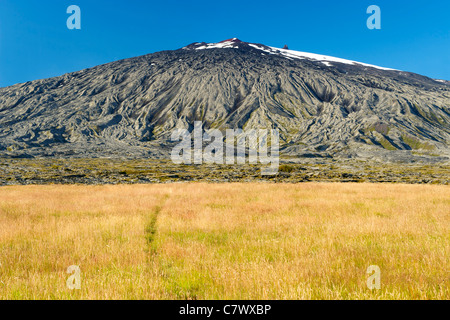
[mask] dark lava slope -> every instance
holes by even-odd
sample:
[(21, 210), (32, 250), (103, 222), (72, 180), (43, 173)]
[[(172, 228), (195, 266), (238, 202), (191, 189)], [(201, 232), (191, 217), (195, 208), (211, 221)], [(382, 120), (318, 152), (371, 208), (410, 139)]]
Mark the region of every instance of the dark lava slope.
[(387, 70), (362, 64), (319, 60), (308, 57), (297, 57), (289, 51), (246, 43), (234, 39), (218, 44), (197, 43), (175, 51), (165, 51), (111, 63), (49, 79), (28, 82), (0, 89), (0, 152), (3, 156), (16, 157), (50, 156), (65, 157), (167, 157), (173, 144), (169, 140), (173, 128), (192, 128), (193, 121), (203, 121), (205, 128), (244, 128), (277, 128), (280, 132), (282, 154), (297, 157), (325, 157), (394, 160), (446, 160), (450, 155), (450, 83), (431, 79), (417, 74), (393, 70)]

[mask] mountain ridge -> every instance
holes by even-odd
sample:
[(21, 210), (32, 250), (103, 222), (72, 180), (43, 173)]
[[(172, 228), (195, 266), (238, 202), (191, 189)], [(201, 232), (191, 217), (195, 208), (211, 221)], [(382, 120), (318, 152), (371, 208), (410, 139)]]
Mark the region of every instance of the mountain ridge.
[[(164, 51), (114, 62), (48, 79), (38, 80), (0, 89), (0, 149), (4, 156), (31, 157), (37, 156), (60, 157), (136, 157), (167, 158), (171, 147), (170, 132), (176, 128), (192, 128), (193, 122), (197, 120), (204, 122), (204, 128), (275, 128), (280, 130), (282, 154), (293, 157), (327, 157), (373, 159), (396, 161), (422, 160), (427, 161), (448, 160), (450, 135), (450, 84), (412, 73), (379, 67), (348, 60), (320, 55), (305, 56), (291, 53), (296, 51), (249, 43), (234, 38), (214, 44), (194, 43), (177, 50)], [(324, 60), (313, 59), (318, 56)]]

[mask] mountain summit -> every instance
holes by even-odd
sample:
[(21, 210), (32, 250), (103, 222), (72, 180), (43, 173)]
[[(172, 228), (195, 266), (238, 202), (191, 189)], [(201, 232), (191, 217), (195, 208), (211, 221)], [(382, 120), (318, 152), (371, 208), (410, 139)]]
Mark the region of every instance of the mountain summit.
[(195, 121), (202, 121), (204, 129), (215, 128), (222, 130), (229, 128), (274, 128), (279, 130), (281, 139), (281, 154), (293, 157), (324, 157), (412, 161), (419, 160), (432, 161), (448, 159), (450, 135), (450, 83), (411, 73), (344, 59), (244, 42), (236, 38), (214, 43), (194, 43), (178, 50), (166, 51), (114, 62), (50, 79), (34, 81), (0, 89), (0, 151), (4, 156), (19, 157), (47, 156), (70, 157), (168, 157), (171, 147), (170, 134), (176, 128), (192, 128)]
[(218, 43), (194, 43), (182, 49), (189, 50), (220, 49), (256, 49), (263, 52), (262, 54), (267, 54), (276, 55), (290, 59), (308, 59), (314, 61), (319, 61), (328, 66), (329, 66), (333, 63), (340, 63), (354, 65), (365, 66), (385, 70), (395, 70), (393, 69), (385, 68), (377, 66), (354, 61), (334, 57), (310, 53), (291, 50), (289, 50), (286, 44), (283, 49), (280, 49), (260, 44), (248, 43), (242, 41), (237, 38), (231, 38), (233, 39), (224, 40)]

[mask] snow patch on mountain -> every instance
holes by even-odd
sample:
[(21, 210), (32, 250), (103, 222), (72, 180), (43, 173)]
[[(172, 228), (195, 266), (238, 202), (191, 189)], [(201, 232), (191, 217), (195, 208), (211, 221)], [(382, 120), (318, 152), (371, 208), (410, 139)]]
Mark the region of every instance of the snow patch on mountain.
[(335, 57), (317, 54), (305, 52), (296, 51), (287, 49), (282, 49), (273, 47), (269, 47), (261, 46), (254, 44), (248, 44), (252, 47), (272, 54), (276, 54), (284, 56), (289, 58), (314, 60), (323, 62), (325, 65), (330, 66), (332, 62), (347, 64), (356, 65), (360, 65), (379, 69), (384, 70), (394, 70), (396, 69), (387, 68), (369, 64), (359, 62)]
[(369, 67), (384, 70), (388, 70), (399, 71), (397, 70), (359, 62), (325, 55), (303, 52), (287, 49), (283, 49), (252, 43), (246, 43), (236, 38), (225, 40), (218, 43), (198, 43), (182, 48), (185, 49), (203, 50), (208, 49), (227, 49), (231, 48), (236, 49), (240, 48), (242, 45), (246, 45), (269, 54), (274, 55), (282, 56), (288, 59), (305, 59), (322, 62), (325, 66), (331, 67), (333, 63), (339, 63), (353, 65), (357, 65)]

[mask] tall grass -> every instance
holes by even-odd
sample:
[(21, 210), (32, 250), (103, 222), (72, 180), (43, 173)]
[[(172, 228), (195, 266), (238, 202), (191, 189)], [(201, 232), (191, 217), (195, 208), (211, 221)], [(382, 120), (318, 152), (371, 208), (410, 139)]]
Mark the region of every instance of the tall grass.
[[(20, 186), (0, 188), (0, 298), (5, 299), (449, 299), (450, 221), (450, 190), (449, 186), (429, 185), (308, 183), (304, 184), (219, 184), (188, 183), (160, 185), (73, 186)], [(381, 268), (381, 290), (371, 290), (366, 287), (366, 270), (372, 264)], [(67, 267), (77, 264), (81, 270), (81, 290), (70, 290), (66, 287)]]

